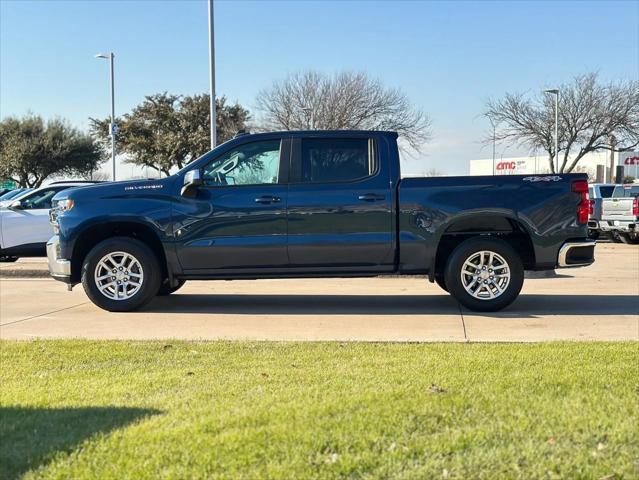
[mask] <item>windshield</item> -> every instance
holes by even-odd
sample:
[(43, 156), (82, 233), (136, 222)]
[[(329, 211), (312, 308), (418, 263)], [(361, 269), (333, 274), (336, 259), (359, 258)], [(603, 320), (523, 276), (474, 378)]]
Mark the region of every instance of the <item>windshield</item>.
[(631, 197), (635, 197), (639, 196), (639, 185), (622, 185), (615, 187), (613, 195), (614, 198)]
[(8, 200), (14, 197), (21, 192), (22, 189), (17, 189), (5, 193), (2, 195), (0, 195), (0, 201), (7, 200)]

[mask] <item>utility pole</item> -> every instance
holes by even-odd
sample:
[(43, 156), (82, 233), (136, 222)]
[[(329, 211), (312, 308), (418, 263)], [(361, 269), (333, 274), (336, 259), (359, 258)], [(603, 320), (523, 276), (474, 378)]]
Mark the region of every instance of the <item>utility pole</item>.
[(210, 77), (210, 137), (211, 149), (216, 148), (216, 112), (215, 89), (215, 59), (214, 36), (214, 7), (213, 0), (208, 0), (208, 15), (209, 37), (209, 55)]

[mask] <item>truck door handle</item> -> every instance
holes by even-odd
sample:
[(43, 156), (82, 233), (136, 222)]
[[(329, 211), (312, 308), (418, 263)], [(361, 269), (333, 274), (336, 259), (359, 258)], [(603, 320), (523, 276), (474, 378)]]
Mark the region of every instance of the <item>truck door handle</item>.
[(370, 193), (367, 194), (359, 195), (358, 199), (361, 201), (366, 201), (370, 202), (373, 201), (384, 200), (386, 196)]
[(255, 198), (255, 203), (268, 204), (273, 203), (277, 203), (281, 202), (281, 198), (274, 196), (263, 196)]

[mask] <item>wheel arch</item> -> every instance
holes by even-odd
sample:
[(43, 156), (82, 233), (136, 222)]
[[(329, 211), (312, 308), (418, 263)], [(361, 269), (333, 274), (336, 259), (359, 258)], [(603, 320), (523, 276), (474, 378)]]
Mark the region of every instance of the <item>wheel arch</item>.
[(82, 266), (87, 255), (95, 245), (106, 239), (114, 237), (126, 237), (133, 238), (140, 241), (150, 248), (158, 260), (164, 276), (168, 276), (167, 260), (165, 251), (159, 236), (151, 226), (143, 222), (132, 220), (119, 220), (113, 221), (94, 223), (83, 229), (77, 236), (73, 244), (73, 248), (71, 256), (71, 276), (72, 282), (80, 282)]
[(478, 236), (490, 236), (504, 240), (511, 245), (520, 256), (525, 269), (533, 269), (536, 262), (535, 251), (530, 232), (526, 225), (511, 213), (502, 212), (496, 213), (479, 214), (470, 212), (454, 217), (440, 228), (436, 251), (432, 263), (435, 267), (430, 270), (429, 279), (433, 282), (436, 275), (443, 273), (448, 257), (465, 240)]

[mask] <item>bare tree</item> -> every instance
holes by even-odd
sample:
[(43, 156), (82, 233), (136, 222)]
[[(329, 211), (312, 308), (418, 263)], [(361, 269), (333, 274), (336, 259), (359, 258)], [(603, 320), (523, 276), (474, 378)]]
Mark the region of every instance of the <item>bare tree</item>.
[[(639, 145), (639, 82), (632, 81), (603, 84), (598, 82), (597, 74), (591, 73), (574, 78), (571, 83), (560, 86), (558, 131), (559, 143), (559, 152), (555, 152), (555, 98), (541, 92), (532, 98), (527, 98), (522, 94), (506, 94), (503, 99), (488, 101), (484, 115), (498, 125), (495, 140), (526, 146), (535, 151), (542, 150), (548, 153), (550, 172), (555, 173), (567, 173), (573, 171), (581, 158), (588, 153), (603, 150), (628, 151)], [(485, 143), (494, 142), (491, 134)]]
[(307, 71), (292, 75), (282, 81), (277, 81), (269, 88), (261, 91), (258, 95), (256, 103), (257, 108), (262, 114), (262, 125), (264, 129), (288, 130), (311, 129), (328, 130), (353, 129), (397, 131), (414, 150), (420, 150), (430, 137), (430, 119), (424, 112), (414, 107), (405, 95), (400, 90), (384, 87), (380, 81), (372, 79), (363, 73), (344, 72), (331, 76), (313, 71)]

